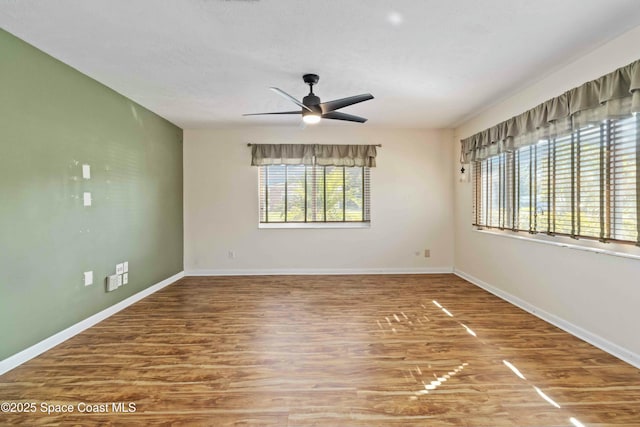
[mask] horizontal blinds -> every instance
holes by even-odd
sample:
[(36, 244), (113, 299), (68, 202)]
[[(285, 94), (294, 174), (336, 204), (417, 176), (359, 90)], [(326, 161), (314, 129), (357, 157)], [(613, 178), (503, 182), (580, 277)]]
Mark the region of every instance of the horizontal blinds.
[(552, 184), (553, 180), (550, 157), (551, 151), (554, 143), (553, 140), (542, 140), (534, 147), (536, 159), (535, 164), (536, 177), (535, 184), (535, 226), (531, 228), (538, 232), (542, 232), (551, 234), (553, 229), (552, 218), (553, 201), (554, 197), (553, 188)]
[(371, 197), (370, 186), (370, 168), (364, 166), (363, 171), (363, 180), (362, 184), (363, 190), (363, 195), (362, 206), (363, 216), (362, 220), (366, 222), (371, 221), (370, 204)]
[(638, 122), (636, 116), (628, 119), (611, 122), (609, 167), (611, 171), (609, 184), (610, 204), (610, 233), (609, 238), (617, 240), (637, 241), (637, 220), (638, 216), (637, 205), (637, 196), (638, 192), (636, 172), (637, 168)]
[(532, 155), (533, 149), (532, 145), (519, 150), (515, 153), (518, 161), (516, 167), (518, 172), (517, 183), (517, 196), (514, 200), (518, 207), (517, 211), (518, 213), (515, 230), (527, 231), (531, 230), (532, 224), (531, 206), (532, 204), (532, 174), (531, 172), (533, 165), (532, 161), (533, 159)]
[(325, 203), (326, 221), (345, 221), (345, 187), (344, 168), (340, 167), (325, 167)]
[(555, 144), (555, 155), (551, 160), (555, 164), (553, 178), (554, 195), (554, 211), (553, 215), (554, 219), (554, 233), (569, 235), (573, 235), (573, 215), (574, 207), (573, 194), (574, 174), (573, 151), (573, 142), (570, 136), (556, 139)]
[(638, 198), (640, 179), (637, 172), (637, 165), (640, 158), (639, 147), (640, 118), (633, 116), (622, 119), (609, 120), (583, 127), (570, 135), (540, 141), (536, 144), (499, 155), (474, 163), (474, 224), (478, 226), (546, 234), (638, 243), (638, 217), (640, 202)]
[(345, 222), (364, 222), (370, 220), (370, 171), (368, 167), (349, 167), (290, 165), (271, 165), (259, 167), (259, 221), (264, 223)]
[(286, 204), (286, 184), (286, 165), (275, 166), (261, 167), (260, 170), (261, 179), (260, 184), (260, 190), (261, 222), (282, 222), (286, 221), (286, 212), (285, 208)]
[(482, 176), (482, 162), (477, 162), (473, 164), (473, 213), (472, 211), (473, 219), (473, 225), (479, 226), (482, 222), (481, 218), (482, 216), (482, 208), (483, 206), (481, 198), (482, 190), (481, 192)]
[(504, 155), (503, 171), (501, 179), (503, 189), (501, 197), (502, 213), (501, 215), (502, 219), (501, 229), (513, 229), (513, 197), (511, 196), (513, 193), (513, 174), (514, 162), (513, 160), (514, 156), (512, 152), (506, 152)]
[(578, 151), (577, 162), (579, 173), (579, 182), (577, 198), (578, 215), (578, 229), (576, 234), (588, 237), (599, 238), (601, 229), (604, 224), (600, 204), (604, 199), (604, 181), (601, 187), (601, 165), (603, 161), (602, 157), (604, 153), (600, 146), (601, 135), (606, 124), (581, 130), (578, 135), (576, 142)]
[(291, 165), (285, 167), (286, 182), (285, 201), (286, 208), (284, 209), (285, 217), (285, 221), (290, 222), (305, 222), (306, 200), (305, 182), (306, 168), (304, 165)]
[(481, 197), (481, 201), (483, 205), (481, 221), (480, 224), (483, 225), (490, 225), (491, 209), (490, 199), (491, 195), (490, 188), (490, 171), (491, 161), (486, 161), (482, 163), (482, 179), (481, 186), (482, 190)]
[(489, 196), (489, 226), (494, 227), (500, 227), (500, 189), (501, 191), (499, 176), (500, 178), (500, 167), (501, 169), (503, 154), (489, 159), (489, 178), (488, 182), (489, 190), (488, 192)]
[(306, 172), (306, 191), (307, 209), (306, 222), (322, 222), (326, 221), (325, 215), (324, 202), (325, 197), (324, 190), (325, 175), (324, 171), (325, 167), (307, 167)]
[(267, 216), (266, 205), (267, 207), (266, 201), (268, 196), (267, 185), (267, 168), (259, 168), (259, 222), (266, 222), (266, 214)]

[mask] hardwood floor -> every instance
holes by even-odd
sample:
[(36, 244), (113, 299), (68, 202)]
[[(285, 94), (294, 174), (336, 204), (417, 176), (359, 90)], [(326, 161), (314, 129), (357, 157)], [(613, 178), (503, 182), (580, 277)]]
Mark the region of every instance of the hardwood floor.
[[(0, 425), (99, 425), (324, 426), (640, 426), (640, 371), (452, 275), (369, 275), (365, 276), (297, 276), (185, 278), (121, 312), (29, 362), (0, 377), (0, 402), (35, 403), (35, 413), (0, 413)], [(42, 413), (42, 409), (61, 404), (72, 405), (73, 413)]]

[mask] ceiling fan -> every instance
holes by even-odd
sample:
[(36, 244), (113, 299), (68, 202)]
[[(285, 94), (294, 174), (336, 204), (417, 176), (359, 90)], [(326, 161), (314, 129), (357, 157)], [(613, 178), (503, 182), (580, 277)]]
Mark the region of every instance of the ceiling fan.
[(366, 118), (335, 111), (344, 107), (375, 98), (370, 94), (363, 94), (339, 99), (327, 102), (321, 102), (320, 98), (313, 93), (313, 86), (319, 82), (319, 76), (315, 74), (305, 74), (303, 77), (304, 82), (309, 85), (310, 91), (308, 95), (303, 98), (302, 102), (278, 88), (272, 86), (270, 89), (301, 107), (301, 110), (280, 112), (243, 114), (243, 116), (264, 115), (278, 115), (301, 114), (304, 122), (308, 124), (318, 123), (322, 119), (330, 119), (348, 121), (362, 123), (367, 122)]

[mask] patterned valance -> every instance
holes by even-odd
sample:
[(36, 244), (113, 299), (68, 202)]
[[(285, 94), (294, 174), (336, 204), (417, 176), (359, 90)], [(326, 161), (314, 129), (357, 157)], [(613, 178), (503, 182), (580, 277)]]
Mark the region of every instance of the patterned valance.
[(376, 145), (340, 145), (304, 144), (251, 144), (252, 152), (251, 166), (280, 165), (286, 164), (291, 165), (303, 165), (376, 167)]
[(569, 134), (572, 130), (590, 123), (612, 118), (627, 116), (640, 111), (640, 59), (599, 78), (572, 89), (521, 114), (466, 138), (461, 140), (461, 160), (465, 163), (482, 160), (505, 151), (511, 151), (520, 147), (537, 143), (541, 139)]

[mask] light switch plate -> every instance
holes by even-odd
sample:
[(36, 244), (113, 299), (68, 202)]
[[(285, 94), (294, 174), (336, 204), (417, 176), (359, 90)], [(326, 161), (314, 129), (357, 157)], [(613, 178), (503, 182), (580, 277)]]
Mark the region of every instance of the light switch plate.
[(124, 264), (122, 263), (116, 265), (116, 274), (120, 275), (124, 273)]
[(83, 164), (82, 167), (82, 175), (83, 179), (89, 179), (91, 178), (90, 165), (88, 164)]
[(93, 283), (93, 271), (86, 271), (88, 272), (84, 272), (84, 285), (87, 286), (92, 285)]
[(122, 284), (124, 285), (128, 284), (128, 273), (124, 273), (122, 276)]
[(91, 206), (92, 204), (92, 200), (91, 193), (89, 192), (84, 192), (83, 195), (83, 205), (86, 206)]
[(123, 264), (123, 272), (126, 273), (127, 273), (129, 269), (129, 265), (127, 261), (126, 260)]

